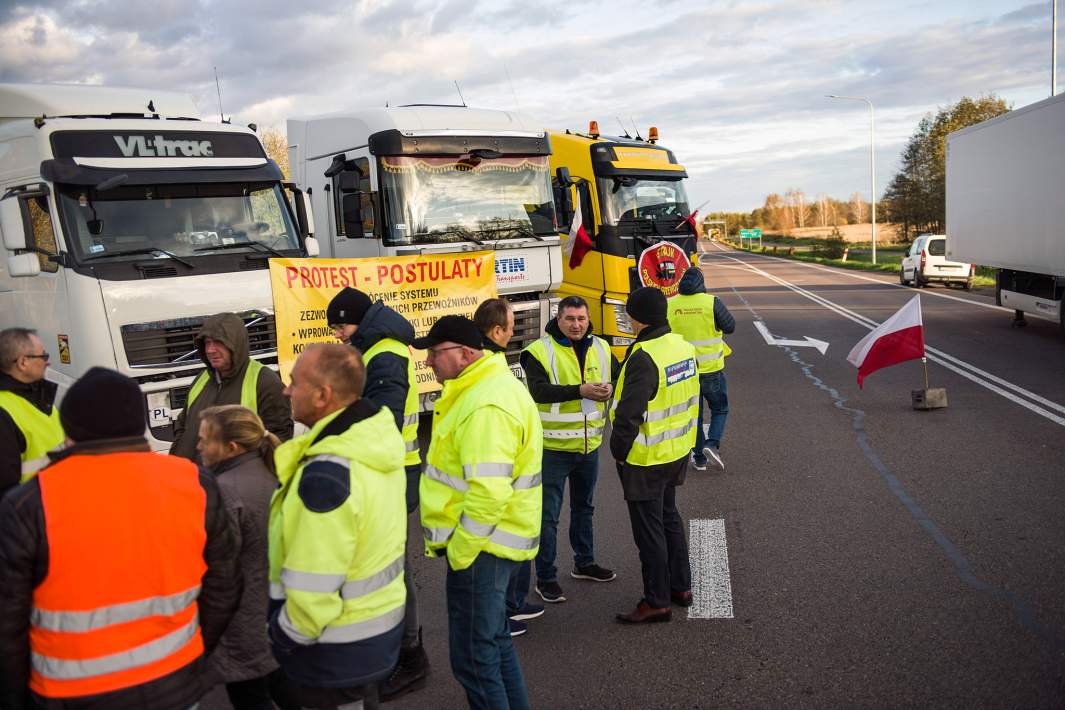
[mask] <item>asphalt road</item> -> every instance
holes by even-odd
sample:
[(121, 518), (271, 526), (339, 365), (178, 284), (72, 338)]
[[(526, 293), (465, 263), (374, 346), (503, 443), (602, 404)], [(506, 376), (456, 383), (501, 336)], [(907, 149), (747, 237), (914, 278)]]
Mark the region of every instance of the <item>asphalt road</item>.
[[(724, 300), (738, 322), (727, 367), (731, 412), (722, 448), (726, 471), (691, 472), (677, 499), (686, 520), (723, 520), (732, 604), (714, 618), (691, 619), (678, 609), (671, 623), (644, 628), (619, 626), (612, 615), (633, 607), (641, 593), (637, 556), (613, 463), (603, 448), (596, 509), (597, 561), (619, 573), (615, 581), (603, 584), (568, 579), (569, 551), (564, 518), (560, 532), (559, 565), (568, 602), (550, 606), (517, 644), (533, 708), (932, 708), (1045, 708), (1065, 706), (1065, 343), (1056, 325), (1031, 319), (1027, 329), (1011, 329), (1011, 315), (986, 297), (935, 286), (921, 290), (927, 344), (936, 360), (928, 364), (930, 385), (947, 388), (948, 409), (913, 411), (909, 391), (923, 387), (922, 365), (915, 361), (875, 373), (860, 391), (846, 355), (872, 323), (884, 321), (918, 291), (901, 287), (891, 275), (851, 272), (710, 246), (702, 265), (711, 291)], [(443, 561), (422, 559), (417, 562), (424, 639), (434, 668), (428, 687), (389, 706), (421, 710), (465, 707), (464, 696), (448, 670)], [(756, 319), (777, 338), (828, 341), (828, 350), (766, 344)], [(697, 577), (695, 591), (723, 587), (721, 575)], [(216, 692), (205, 708), (226, 707)]]

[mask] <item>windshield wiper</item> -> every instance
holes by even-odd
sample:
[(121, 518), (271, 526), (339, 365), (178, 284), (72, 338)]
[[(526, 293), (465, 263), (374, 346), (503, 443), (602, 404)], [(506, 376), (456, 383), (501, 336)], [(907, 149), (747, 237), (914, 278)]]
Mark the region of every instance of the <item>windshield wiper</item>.
[(90, 261), (108, 257), (118, 257), (160, 253), (184, 265), (190, 269), (196, 268), (192, 263), (184, 259), (169, 251), (155, 247), (144, 248), (128, 250), (101, 254), (87, 257), (83, 261)]
[(284, 257), (285, 255), (277, 250), (259, 242), (252, 241), (240, 242), (197, 248), (192, 251), (199, 252), (225, 250), (239, 248), (261, 248), (278, 257)]
[(411, 235), (415, 238), (422, 237), (429, 237), (450, 234), (456, 234), (463, 238), (463, 240), (469, 241), (482, 246), (485, 243), (473, 237), (468, 230), (456, 228), (447, 229), (434, 231), (429, 231), (422, 233), (418, 233)]

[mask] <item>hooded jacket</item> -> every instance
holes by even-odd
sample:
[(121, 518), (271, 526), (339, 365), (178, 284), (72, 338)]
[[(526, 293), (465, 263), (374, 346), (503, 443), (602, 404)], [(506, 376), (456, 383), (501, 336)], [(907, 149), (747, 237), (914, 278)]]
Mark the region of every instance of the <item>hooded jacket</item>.
[[(61, 710), (75, 710), (104, 707), (120, 710), (139, 710), (143, 708), (177, 709), (190, 707), (206, 690), (202, 683), (204, 656), (174, 672), (149, 682), (101, 695), (47, 700), (35, 696), (36, 706), (29, 700), (30, 654), (29, 632), (34, 590), (48, 577), (50, 557), (40, 481), (35, 477), (10, 492), (0, 504), (0, 588), (5, 589), (4, 613), (0, 615), (0, 709), (21, 710), (30, 706)], [(206, 494), (204, 521), (206, 542), (203, 554), (207, 569), (203, 577), (198, 598), (199, 620), (206, 656), (216, 646), (236, 608), (241, 594), (241, 575), (234, 538), (217, 484), (209, 474), (201, 473), (198, 479)], [(141, 436), (132, 438), (82, 442), (50, 455), (53, 462), (76, 456), (92, 456), (131, 451), (151, 452), (147, 443)], [(157, 511), (145, 510), (143, 515), (154, 515)]]
[[(397, 428), (402, 432), (405, 403), (409, 386), (407, 362), (393, 353), (383, 352), (374, 357), (366, 368), (366, 380), (362, 397), (369, 399), (378, 405), (388, 408), (395, 419)], [(380, 300), (370, 305), (350, 343), (364, 354), (382, 339), (391, 338), (409, 346), (415, 337), (415, 330), (408, 321), (396, 311)]]
[[(200, 463), (197, 448), (200, 412), (214, 405), (240, 404), (243, 378), (249, 363), (249, 341), (247, 331), (240, 317), (232, 313), (223, 313), (208, 318), (194, 339), (195, 346), (209, 373), (209, 381), (191, 406), (185, 406), (175, 424), (174, 439), (169, 453)], [(265, 366), (259, 374), (256, 390), (257, 411), (266, 429), (285, 441), (292, 437), (293, 427), (290, 403), (283, 393), (284, 387), (278, 374)], [(205, 350), (207, 337), (220, 342), (232, 352), (234, 370), (225, 378), (209, 364)]]
[[(5, 493), (19, 484), (21, 479), (21, 457), (27, 445), (26, 439), (19, 427), (5, 409), (0, 408), (0, 498)], [(0, 390), (9, 391), (25, 399), (45, 414), (50, 416), (57, 390), (57, 384), (43, 379), (33, 383), (23, 383), (5, 373), (0, 373)]]
[[(534, 401), (539, 404), (546, 404), (580, 399), (580, 384), (562, 385), (554, 385), (542, 364), (528, 352), (523, 350), (520, 355), (520, 363), (526, 374), (527, 384)], [(560, 346), (573, 347), (580, 365), (583, 370), (585, 355), (591, 344), (593, 327), (590, 320), (587, 329), (579, 341), (574, 342), (564, 335), (558, 324), (557, 319), (553, 318), (549, 322), (545, 330)], [(621, 365), (611, 353), (611, 381), (616, 379)]]
[[(695, 268), (685, 271), (679, 284), (679, 294), (684, 295), (692, 295), (706, 292), (704, 276), (700, 269)], [(716, 328), (726, 334), (732, 334), (735, 329), (735, 320), (720, 298), (714, 298), (714, 316)]]

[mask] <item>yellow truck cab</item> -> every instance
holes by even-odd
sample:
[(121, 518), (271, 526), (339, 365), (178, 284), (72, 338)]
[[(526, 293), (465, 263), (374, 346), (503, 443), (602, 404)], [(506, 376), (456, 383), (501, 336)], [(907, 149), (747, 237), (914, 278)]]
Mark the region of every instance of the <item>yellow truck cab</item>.
[(684, 183), (687, 173), (671, 151), (657, 144), (657, 129), (651, 128), (648, 139), (600, 135), (594, 120), (586, 133), (549, 131), (552, 153), (550, 161), (559, 227), (565, 239), (575, 212), (575, 200), (579, 198), (583, 225), (594, 246), (576, 268), (570, 269), (567, 257), (563, 259), (563, 280), (558, 296), (579, 295), (589, 302), (594, 330), (609, 342), (615, 355), (620, 359), (634, 339), (625, 311), (625, 303), (631, 290), (640, 286), (635, 261), (645, 249), (661, 241), (674, 242), (694, 263), (697, 235), (685, 218), (691, 213)]

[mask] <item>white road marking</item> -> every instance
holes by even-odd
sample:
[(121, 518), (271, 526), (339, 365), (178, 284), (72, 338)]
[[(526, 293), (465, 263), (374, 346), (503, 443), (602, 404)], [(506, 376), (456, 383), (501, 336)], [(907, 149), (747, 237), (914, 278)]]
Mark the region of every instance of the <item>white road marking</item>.
[[(868, 276), (852, 270), (842, 269), (837, 269), (817, 264), (759, 253), (749, 253), (749, 255), (781, 262), (800, 265), (811, 269), (823, 271), (840, 276), (844, 276), (888, 286), (911, 290), (916, 290), (911, 287), (890, 281)], [(1015, 310), (991, 303), (987, 303), (925, 289), (918, 291), (923, 295), (927, 295), (1012, 314)], [(719, 251), (726, 252), (736, 251), (740, 253), (747, 253), (731, 249), (727, 249), (715, 243), (714, 245)], [(702, 252), (707, 253), (705, 248)]]
[[(940, 365), (1061, 426), (1065, 426), (1065, 417), (1058, 415), (1047, 409), (1065, 414), (1065, 406), (1047, 399), (1037, 394), (1009, 382), (926, 344), (927, 359)], [(876, 327), (879, 323), (826, 299), (821, 296), (764, 271), (753, 265), (731, 256), (723, 257), (733, 261), (750, 271), (777, 283), (870, 330)], [(1023, 400), (1019, 395), (1032, 401)]]
[(688, 612), (688, 619), (733, 619), (732, 595), (724, 523), (723, 519), (692, 519), (689, 523), (690, 534), (689, 555), (692, 571), (692, 583), (693, 603)]
[(767, 344), (779, 346), (806, 347), (814, 347), (823, 355), (827, 350), (829, 343), (825, 341), (814, 339), (804, 335), (805, 340), (783, 339), (774, 337), (769, 330), (763, 321), (755, 319), (754, 324)]

